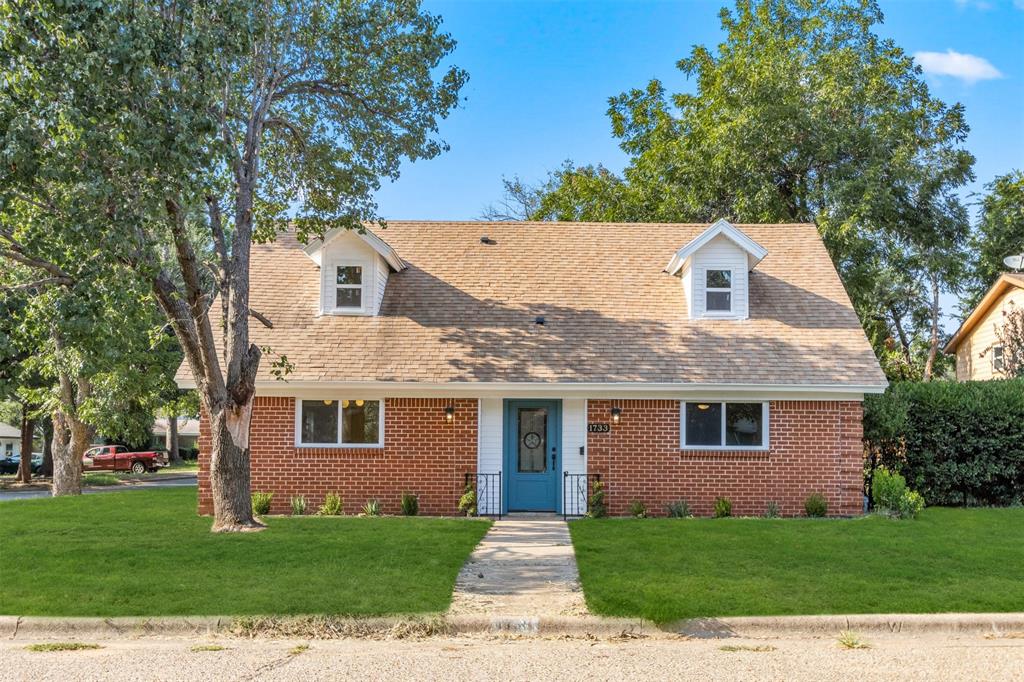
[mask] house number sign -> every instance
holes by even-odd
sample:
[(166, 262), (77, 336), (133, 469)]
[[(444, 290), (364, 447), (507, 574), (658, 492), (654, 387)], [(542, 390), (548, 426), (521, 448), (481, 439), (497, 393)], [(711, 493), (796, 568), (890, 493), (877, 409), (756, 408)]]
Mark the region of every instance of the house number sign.
[(593, 433), (606, 433), (610, 432), (610, 425), (607, 423), (588, 423), (588, 432)]

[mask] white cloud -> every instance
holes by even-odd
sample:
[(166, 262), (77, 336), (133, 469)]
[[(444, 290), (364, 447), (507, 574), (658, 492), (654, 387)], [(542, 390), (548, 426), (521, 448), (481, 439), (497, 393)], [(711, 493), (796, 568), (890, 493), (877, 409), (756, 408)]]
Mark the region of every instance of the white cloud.
[(945, 52), (935, 52), (923, 51), (914, 53), (914, 58), (926, 74), (937, 76), (947, 76), (959, 79), (968, 84), (972, 84), (978, 81), (1002, 78), (1003, 74), (994, 66), (984, 58), (969, 54), (963, 54), (950, 49)]

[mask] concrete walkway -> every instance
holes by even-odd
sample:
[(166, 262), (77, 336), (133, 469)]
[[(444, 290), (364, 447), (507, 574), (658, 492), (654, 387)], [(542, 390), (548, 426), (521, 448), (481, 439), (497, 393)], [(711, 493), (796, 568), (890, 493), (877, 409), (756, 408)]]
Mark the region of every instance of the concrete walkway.
[(513, 516), (496, 522), (465, 564), (457, 579), (450, 613), (457, 615), (470, 614), (531, 617), (587, 615), (587, 611), (579, 584), (577, 567), (567, 524), (557, 517)]

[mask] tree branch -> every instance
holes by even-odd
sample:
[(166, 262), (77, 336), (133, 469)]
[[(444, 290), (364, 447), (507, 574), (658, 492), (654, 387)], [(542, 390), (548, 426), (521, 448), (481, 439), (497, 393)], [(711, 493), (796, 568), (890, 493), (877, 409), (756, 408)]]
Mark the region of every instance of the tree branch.
[(262, 314), (255, 310), (251, 308), (249, 310), (249, 314), (256, 319), (261, 322), (264, 326), (268, 328), (273, 329), (274, 327), (273, 323), (266, 317)]

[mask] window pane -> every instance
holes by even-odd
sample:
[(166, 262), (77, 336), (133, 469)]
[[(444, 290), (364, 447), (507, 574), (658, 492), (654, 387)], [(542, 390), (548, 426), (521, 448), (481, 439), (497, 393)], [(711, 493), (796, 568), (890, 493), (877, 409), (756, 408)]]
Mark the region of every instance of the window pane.
[(546, 472), (546, 437), (547, 413), (545, 408), (520, 408), (518, 416), (518, 435), (519, 439), (518, 450), (518, 472)]
[(707, 280), (705, 285), (709, 288), (731, 288), (731, 270), (708, 270), (706, 274)]
[(686, 427), (685, 431), (686, 445), (691, 446), (708, 445), (721, 446), (721, 403), (686, 403)]
[(337, 269), (337, 284), (342, 285), (358, 285), (362, 284), (362, 266), (339, 266)]
[(379, 401), (367, 400), (368, 401), (355, 400), (342, 402), (343, 422), (343, 443), (350, 444), (379, 444)]
[(1004, 350), (1002, 346), (995, 346), (992, 350), (992, 358), (993, 370), (999, 372), (1003, 371), (1004, 367)]
[(706, 294), (706, 309), (709, 311), (731, 311), (731, 292), (722, 292), (708, 291)]
[(733, 446), (755, 446), (759, 447), (763, 445), (763, 418), (762, 405), (758, 403), (727, 403), (726, 408), (726, 445)]
[(361, 308), (361, 298), (362, 288), (337, 288), (336, 305), (337, 308)]
[(301, 430), (301, 442), (319, 444), (336, 443), (338, 432), (338, 405), (332, 401), (329, 405), (324, 401), (302, 401)]

